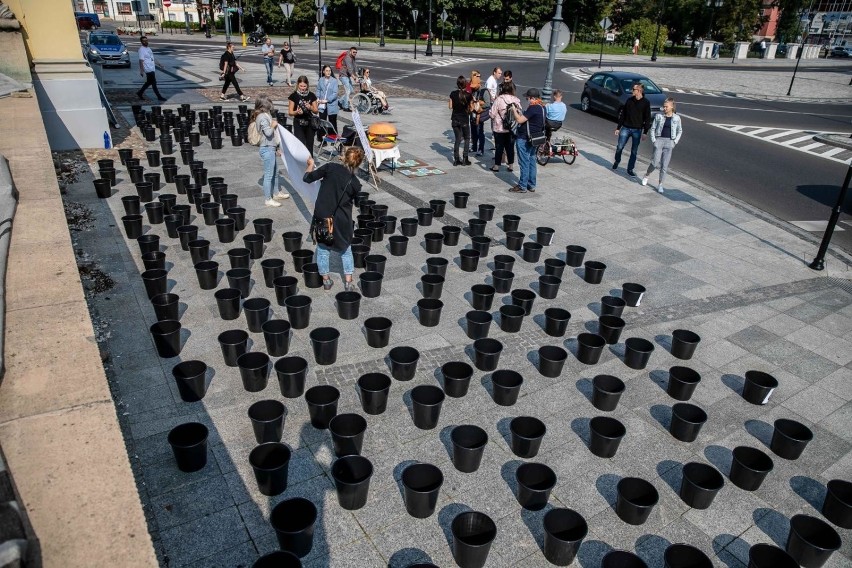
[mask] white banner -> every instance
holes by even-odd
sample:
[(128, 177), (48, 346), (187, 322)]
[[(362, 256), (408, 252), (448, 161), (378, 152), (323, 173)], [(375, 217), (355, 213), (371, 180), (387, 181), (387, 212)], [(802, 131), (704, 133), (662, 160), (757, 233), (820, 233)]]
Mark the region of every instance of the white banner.
[(285, 128), (279, 124), (278, 132), (281, 143), (282, 156), (287, 176), (291, 184), (302, 196), (305, 203), (314, 204), (316, 200), (320, 186), (320, 182), (306, 183), (302, 180), (307, 166), (307, 161), (310, 155), (304, 144)]
[(357, 110), (353, 109), (351, 113), (353, 122), (365, 153), (367, 163), (371, 163), (373, 159), (372, 156), (372, 152), (366, 132), (359, 113)]

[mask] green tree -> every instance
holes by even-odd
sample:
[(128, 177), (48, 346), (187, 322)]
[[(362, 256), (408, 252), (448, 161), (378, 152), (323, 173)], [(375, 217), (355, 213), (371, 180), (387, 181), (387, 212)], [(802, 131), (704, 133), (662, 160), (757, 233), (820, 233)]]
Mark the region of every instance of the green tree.
[(807, 5), (804, 0), (779, 0), (777, 4), (780, 9), (780, 13), (778, 21), (777, 38), (775, 40), (785, 42), (795, 42), (799, 39), (802, 28), (800, 20), (802, 16), (802, 11)]
[[(649, 52), (653, 49), (655, 35), (657, 31), (657, 23), (647, 17), (643, 17), (629, 22), (620, 29), (621, 33), (618, 37), (618, 43), (628, 47), (632, 46), (635, 38), (640, 38), (640, 48), (642, 51)], [(657, 37), (658, 50), (662, 50), (668, 34), (668, 30), (665, 26), (661, 25)]]

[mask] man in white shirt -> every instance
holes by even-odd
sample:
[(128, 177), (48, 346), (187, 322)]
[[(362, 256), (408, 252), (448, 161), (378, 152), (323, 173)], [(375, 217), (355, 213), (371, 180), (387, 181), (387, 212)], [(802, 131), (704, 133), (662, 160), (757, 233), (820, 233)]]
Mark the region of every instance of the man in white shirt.
[(142, 100), (146, 100), (144, 92), (150, 85), (159, 101), (164, 101), (167, 99), (162, 96), (158, 89), (156, 80), (154, 56), (152, 51), (148, 46), (148, 38), (143, 36), (140, 40), (142, 45), (138, 51), (140, 76), (146, 76), (146, 81), (142, 88), (137, 92), (137, 96)]
[(492, 74), (487, 80), (485, 85), (491, 96), (491, 101), (495, 100), (498, 95), (498, 89), (503, 73), (501, 67), (494, 67)]
[(272, 77), (274, 64), (275, 49), (271, 38), (267, 37), (264, 45), (260, 47), (267, 73), (267, 82), (270, 87), (273, 85)]

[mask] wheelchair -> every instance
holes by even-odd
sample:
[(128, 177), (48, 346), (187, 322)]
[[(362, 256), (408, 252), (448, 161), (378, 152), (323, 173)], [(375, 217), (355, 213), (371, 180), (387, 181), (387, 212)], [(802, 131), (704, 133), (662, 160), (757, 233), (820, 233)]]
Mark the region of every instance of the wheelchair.
[(382, 103), (374, 94), (368, 91), (362, 91), (352, 96), (352, 104), (357, 111), (362, 114), (382, 114)]

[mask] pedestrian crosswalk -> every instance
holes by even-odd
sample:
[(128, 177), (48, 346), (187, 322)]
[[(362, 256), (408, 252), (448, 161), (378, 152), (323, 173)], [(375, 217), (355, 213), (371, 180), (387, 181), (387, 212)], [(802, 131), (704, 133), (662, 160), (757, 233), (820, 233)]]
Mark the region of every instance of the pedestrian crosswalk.
[[(841, 163), (848, 163), (852, 157), (852, 152), (838, 147), (830, 146), (814, 140), (814, 136), (822, 134), (831, 134), (826, 132), (808, 130), (788, 129), (770, 127), (713, 123), (707, 123), (708, 125), (751, 137), (767, 142)], [(850, 133), (837, 133), (848, 135)]]
[(481, 60), (480, 58), (460, 57), (445, 57), (443, 58), (436, 58), (430, 61), (431, 64), (436, 67), (444, 67), (464, 63), (479, 61)]

